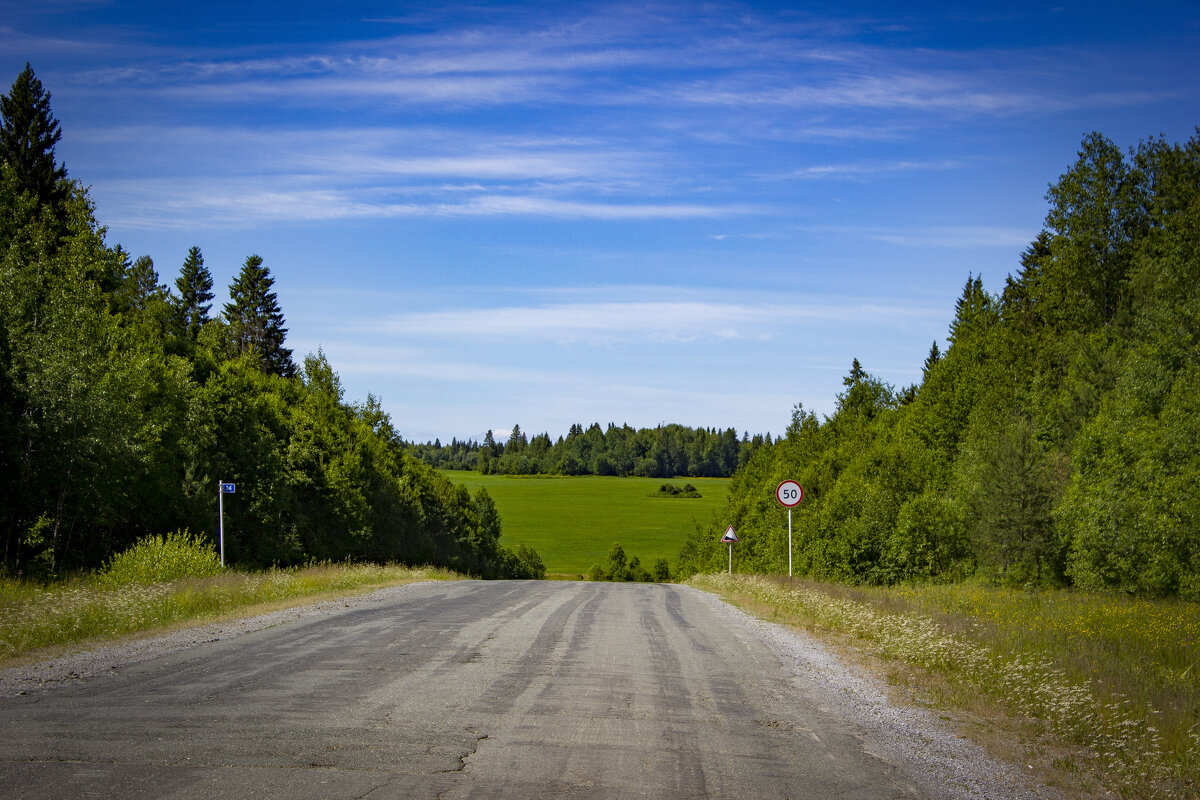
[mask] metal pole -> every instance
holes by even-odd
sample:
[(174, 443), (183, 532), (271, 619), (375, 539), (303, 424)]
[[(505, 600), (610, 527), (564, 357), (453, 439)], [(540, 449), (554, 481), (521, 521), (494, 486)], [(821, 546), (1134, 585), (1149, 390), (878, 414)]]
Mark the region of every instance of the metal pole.
[(218, 484), (219, 506), (220, 556), (221, 567), (225, 567), (224, 550), (223, 519), (223, 482), (219, 480)]
[(729, 574), (732, 575), (732, 543), (728, 544), (729, 554)]
[(792, 510), (789, 506), (788, 513), (788, 519), (789, 523), (788, 528), (789, 558), (789, 577), (792, 577), (793, 571), (792, 525)]

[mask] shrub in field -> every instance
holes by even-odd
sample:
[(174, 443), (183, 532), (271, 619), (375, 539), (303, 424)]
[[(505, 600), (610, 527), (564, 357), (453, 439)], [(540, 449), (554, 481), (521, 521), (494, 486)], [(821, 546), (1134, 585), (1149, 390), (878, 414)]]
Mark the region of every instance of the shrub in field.
[(521, 543), (514, 549), (502, 548), (503, 557), (505, 561), (508, 574), (514, 579), (532, 579), (539, 580), (545, 577), (545, 566), (541, 558), (535, 550)]
[(99, 575), (99, 580), (102, 586), (117, 586), (137, 584), (147, 585), (167, 582), (187, 577), (206, 577), (218, 574), (222, 571), (218, 555), (212, 545), (186, 531), (178, 531), (161, 537), (151, 535), (140, 539), (134, 546), (110, 559)]
[(668, 483), (664, 483), (659, 487), (658, 491), (650, 496), (659, 497), (698, 498), (702, 497), (701, 493), (690, 483), (686, 484), (683, 488)]

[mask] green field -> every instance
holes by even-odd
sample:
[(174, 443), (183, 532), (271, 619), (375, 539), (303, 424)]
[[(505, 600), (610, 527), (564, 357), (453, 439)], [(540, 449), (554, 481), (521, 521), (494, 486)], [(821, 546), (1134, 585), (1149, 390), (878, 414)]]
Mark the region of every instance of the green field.
[[(460, 471), (444, 471), (450, 479), (471, 489), (486, 488), (495, 502), (503, 520), (502, 544), (510, 548), (522, 543), (536, 549), (550, 574), (583, 575), (594, 563), (604, 561), (613, 543), (619, 541), (629, 557), (638, 556), (644, 565), (651, 566), (657, 558), (667, 558), (674, 572), (681, 546), (696, 521), (705, 522), (725, 505), (730, 480), (721, 478), (680, 478), (676, 479), (599, 477), (529, 477), (490, 475)], [(664, 482), (680, 487), (690, 483), (700, 491), (702, 498), (669, 498), (653, 496)]]

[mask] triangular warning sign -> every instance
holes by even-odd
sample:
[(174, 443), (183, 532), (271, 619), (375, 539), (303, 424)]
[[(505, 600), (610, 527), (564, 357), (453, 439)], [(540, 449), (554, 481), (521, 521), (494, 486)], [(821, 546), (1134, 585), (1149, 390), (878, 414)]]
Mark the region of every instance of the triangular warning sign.
[(732, 526), (729, 526), (721, 540), (721, 543), (737, 543), (739, 540), (737, 535)]

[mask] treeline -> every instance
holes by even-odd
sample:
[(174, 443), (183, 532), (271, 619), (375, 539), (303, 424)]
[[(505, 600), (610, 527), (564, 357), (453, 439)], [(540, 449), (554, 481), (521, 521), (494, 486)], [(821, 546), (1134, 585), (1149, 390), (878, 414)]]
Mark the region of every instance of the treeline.
[(853, 363), (833, 414), (821, 419), (797, 405), (784, 440), (760, 450), (733, 480), (726, 514), (690, 538), (681, 555), (683, 573), (726, 568), (719, 533), (732, 523), (742, 539), (734, 551), (735, 569), (777, 572), (786, 571), (786, 511), (775, 502), (774, 488), (783, 479), (796, 479), (806, 492), (793, 514), (795, 562), (798, 573), (872, 584), (974, 576), (1018, 586), (1069, 585), (1087, 589), (1200, 599), (1200, 128), (1184, 146), (1152, 138), (1125, 153), (1098, 133), (1084, 138), (1077, 162), (1050, 187), (1046, 225), (998, 294), (986, 292), (979, 277), (969, 277), (956, 307), (945, 354), (932, 346), (920, 384), (897, 391)]
[(497, 443), (493, 431), (488, 431), (483, 442), (454, 440), (447, 445), (436, 442), (408, 445), (411, 453), (439, 469), (477, 470), (484, 474), (633, 476), (667, 478), (676, 477), (728, 477), (749, 461), (756, 449), (771, 441), (770, 434), (739, 437), (736, 430), (692, 428), (674, 424), (636, 430), (627, 425), (617, 426), (611, 422), (605, 430), (597, 422), (585, 429), (579, 424), (572, 425), (566, 437), (559, 436), (554, 442), (546, 432), (529, 437), (516, 424), (505, 442)]
[(42, 577), (99, 565), (143, 536), (185, 529), (216, 539), (218, 480), (237, 484), (224, 503), (227, 559), (246, 565), (295, 564), (313, 559), (390, 561), (442, 565), (484, 576), (540, 576), (544, 571), (535, 552), (501, 547), (501, 521), (491, 498), (482, 490), (473, 496), (410, 455), (377, 400), (348, 404), (337, 375), (321, 352), (294, 363), (269, 270), (258, 256), (248, 257), (219, 315), (212, 315), (212, 279), (198, 247), (188, 251), (172, 288), (162, 285), (151, 260), (108, 245), (86, 192), (54, 158), (61, 131), (49, 108), (49, 96), (28, 65), (0, 101), (0, 528), (3, 573)]

